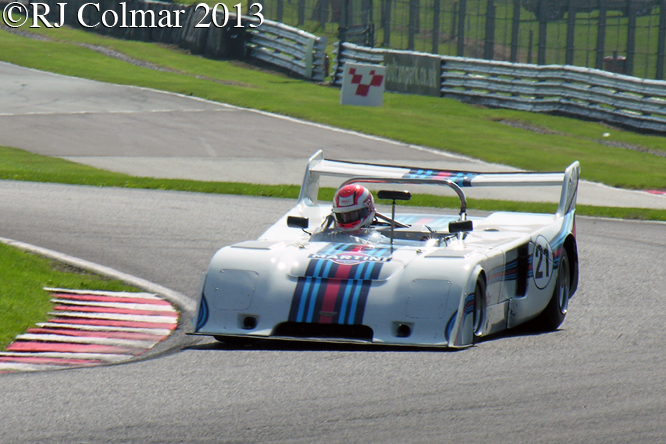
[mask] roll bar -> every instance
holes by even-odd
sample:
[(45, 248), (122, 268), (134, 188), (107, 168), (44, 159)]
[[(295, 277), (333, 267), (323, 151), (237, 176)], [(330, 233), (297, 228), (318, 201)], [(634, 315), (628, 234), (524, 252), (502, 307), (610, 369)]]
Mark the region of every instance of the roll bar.
[[(372, 177), (353, 177), (343, 182), (340, 188), (353, 183), (391, 184), (405, 184), (416, 185), (427, 184), (432, 185), (434, 181), (427, 179), (423, 179), (411, 178), (407, 179), (401, 178), (394, 178), (388, 179)], [(435, 185), (440, 185), (447, 186), (454, 190), (460, 199), (460, 220), (463, 221), (467, 219), (467, 203), (465, 194), (459, 186), (450, 180), (438, 180)]]

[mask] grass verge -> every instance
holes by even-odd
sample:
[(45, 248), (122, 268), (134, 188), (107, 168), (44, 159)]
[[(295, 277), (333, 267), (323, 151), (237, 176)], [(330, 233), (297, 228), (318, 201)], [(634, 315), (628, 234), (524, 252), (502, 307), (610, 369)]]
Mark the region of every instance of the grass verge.
[[(283, 198), (297, 199), (300, 187), (296, 185), (263, 185), (229, 182), (207, 182), (177, 179), (143, 178), (103, 170), (63, 159), (38, 155), (14, 148), (0, 147), (0, 179), (111, 187), (151, 189)], [(474, 199), (468, 199), (468, 208), (485, 211), (507, 211), (541, 213), (554, 213), (557, 207), (556, 203), (539, 203)], [(645, 220), (659, 220), (666, 221), (666, 210), (656, 210), (633, 208), (612, 208), (578, 205), (578, 214), (584, 215)], [(446, 197), (423, 194), (418, 194), (404, 204), (411, 206), (456, 208), (460, 205), (457, 197)], [(322, 187), (318, 198), (331, 202), (335, 189)]]
[(4, 350), (7, 345), (19, 334), (23, 333), (38, 322), (45, 322), (48, 318), (48, 313), (52, 308), (49, 295), (42, 287), (50, 287), (120, 291), (136, 291), (136, 289), (125, 285), (118, 281), (108, 279), (47, 259), (32, 254), (0, 243), (0, 268), (2, 275), (0, 282), (0, 351)]
[[(142, 86), (268, 111), (405, 142), (459, 153), (487, 161), (535, 171), (561, 171), (575, 159), (582, 163), (582, 178), (614, 186), (637, 189), (666, 189), (666, 144), (663, 137), (642, 135), (594, 123), (554, 116), (471, 106), (453, 100), (387, 93), (383, 108), (339, 106), (339, 90), (255, 69), (239, 63), (217, 61), (189, 55), (178, 49), (150, 43), (119, 40), (71, 29), (42, 29), (33, 30), (57, 41), (36, 41), (0, 30), (0, 59), (33, 68), (108, 82)], [(110, 48), (135, 59), (151, 63), (169, 71), (157, 71), (112, 58), (90, 49), (93, 46)]]

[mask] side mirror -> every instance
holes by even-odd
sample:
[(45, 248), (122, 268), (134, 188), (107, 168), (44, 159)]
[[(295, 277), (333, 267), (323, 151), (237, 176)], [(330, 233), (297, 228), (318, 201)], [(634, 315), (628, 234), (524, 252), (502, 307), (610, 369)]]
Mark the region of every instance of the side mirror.
[(411, 193), (408, 191), (381, 190), (378, 193), (378, 199), (397, 200), (402, 200), (407, 201), (411, 199)]
[(455, 221), (449, 223), (449, 233), (454, 234), (462, 232), (469, 232), (473, 231), (473, 222), (470, 220), (463, 221)]
[(288, 216), (287, 221), (287, 225), (291, 228), (295, 228), (304, 229), (308, 228), (309, 224), (309, 219), (305, 217), (292, 216)]

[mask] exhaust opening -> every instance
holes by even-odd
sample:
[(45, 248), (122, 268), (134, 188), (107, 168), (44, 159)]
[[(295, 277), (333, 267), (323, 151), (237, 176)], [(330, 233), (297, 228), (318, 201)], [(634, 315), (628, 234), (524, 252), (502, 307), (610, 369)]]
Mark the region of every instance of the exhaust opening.
[(246, 330), (251, 330), (257, 327), (257, 319), (252, 316), (248, 316), (243, 319), (242, 328)]
[(406, 338), (410, 336), (411, 334), (411, 328), (409, 325), (405, 324), (398, 324), (396, 332), (396, 336), (400, 338)]

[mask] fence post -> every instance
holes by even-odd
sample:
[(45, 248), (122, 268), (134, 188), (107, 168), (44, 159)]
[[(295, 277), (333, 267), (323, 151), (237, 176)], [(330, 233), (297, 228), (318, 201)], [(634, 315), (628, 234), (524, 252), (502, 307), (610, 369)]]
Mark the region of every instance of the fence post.
[(440, 22), (441, 2), (440, 0), (434, 0), (433, 9), (433, 27), (432, 50), (433, 55), (439, 53), (440, 26)]
[(350, 26), (351, 2), (353, 0), (341, 0), (342, 2), (342, 6), (340, 26), (344, 28), (348, 28)]
[(369, 7), (370, 0), (362, 0), (361, 3), (361, 23), (366, 26), (368, 25), (369, 21), (369, 17), (370, 5)]
[(415, 44), (415, 36), (417, 32), (418, 24), (418, 4), (419, 0), (409, 0), (409, 18), (408, 41), (408, 50), (414, 50)]
[(527, 64), (531, 64), (532, 62), (533, 40), (533, 31), (531, 28), (529, 31), (528, 46)]
[(391, 28), (391, 0), (385, 0), (384, 21), (383, 25), (384, 31), (384, 37), (383, 41), (382, 46), (388, 47), (390, 46)]
[(597, 39), (596, 55), (595, 66), (596, 69), (603, 69), (603, 63), (605, 48), (606, 20), (606, 4), (602, 1), (599, 6), (598, 26)]
[(494, 0), (487, 0), (486, 11), (486, 24), (485, 28), (484, 49), (484, 54), (483, 58), (491, 61), (494, 57), (494, 43), (495, 21), (495, 9)]
[(306, 10), (305, 0), (299, 0), (298, 11), (298, 26), (302, 26), (304, 24), (305, 20), (305, 8)]
[(284, 4), (284, 0), (277, 0), (277, 21), (279, 22), (283, 22)]
[(575, 0), (569, 0), (568, 10), (567, 31), (566, 44), (565, 65), (573, 65), (575, 58), (575, 18), (577, 11)]
[(521, 4), (520, 0), (513, 0), (513, 16), (512, 20), (511, 41), (511, 45), (510, 62), (516, 63), (518, 58), (518, 42), (520, 22), (520, 16)]
[(329, 9), (329, 0), (318, 0), (313, 10), (312, 16), (312, 20), (317, 20), (322, 31), (323, 32), (328, 21)]
[(542, 65), (546, 65), (546, 57), (547, 35), (547, 9), (544, 4), (543, 0), (539, 9), (539, 38), (538, 43), (537, 64)]
[(466, 5), (467, 0), (459, 0), (458, 22), (457, 43), (457, 56), (464, 57), (464, 51), (465, 29)]
[[(636, 9), (630, 6), (629, 7), (627, 38), (627, 51), (625, 63), (625, 75), (633, 75), (634, 63), (635, 55), (636, 33)], [(644, 75), (647, 76), (647, 73)]]
[(658, 52), (657, 56), (656, 79), (660, 80), (664, 80), (664, 63), (666, 55), (666, 0), (660, 0), (660, 19), (658, 39)]
[(451, 41), (455, 39), (456, 39), (457, 33), (457, 28), (458, 6), (458, 2), (454, 2), (453, 6), (452, 17), (452, 22), (450, 38)]

